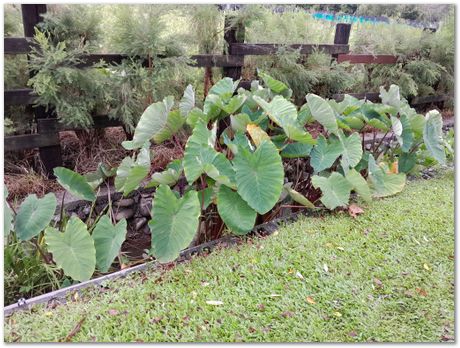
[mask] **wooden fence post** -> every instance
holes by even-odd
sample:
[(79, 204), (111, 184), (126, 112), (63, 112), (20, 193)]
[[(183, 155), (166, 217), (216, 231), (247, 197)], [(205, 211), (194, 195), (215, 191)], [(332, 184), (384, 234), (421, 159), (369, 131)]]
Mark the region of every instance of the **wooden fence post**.
[[(35, 26), (42, 20), (40, 15), (46, 12), (47, 9), (45, 4), (23, 4), (21, 6), (24, 30), (24, 35), (27, 37), (33, 37), (35, 33)], [(53, 170), (56, 167), (62, 165), (61, 145), (55, 145), (53, 146), (40, 147), (39, 150), (40, 159), (44, 166), (46, 175), (51, 178), (54, 177)], [(39, 133), (49, 134), (50, 137), (59, 139), (59, 135), (57, 126), (46, 128), (40, 120), (53, 117), (51, 111), (46, 111), (46, 108), (42, 106), (34, 107), (34, 115), (37, 122), (37, 129)], [(34, 75), (31, 72), (31, 77)]]
[[(243, 25), (238, 28), (230, 27), (230, 18), (226, 15), (224, 23), (225, 28), (224, 29), (224, 39), (228, 46), (228, 51), (230, 51), (231, 44), (236, 43), (244, 43), (245, 29)], [(223, 73), (224, 77), (230, 77), (234, 80), (237, 80), (241, 78), (242, 67), (223, 67)], [(241, 56), (242, 64), (244, 61), (244, 56)], [(224, 54), (229, 54), (225, 51), (224, 49)]]
[[(224, 54), (230, 54), (230, 48), (231, 44), (236, 43), (244, 43), (245, 27), (241, 26), (237, 28), (231, 27), (230, 22), (230, 18), (227, 16), (225, 16), (224, 25), (224, 39), (228, 46), (226, 51), (224, 48)], [(241, 78), (242, 66), (237, 67), (223, 67), (223, 76), (232, 78), (233, 80), (237, 80)], [(224, 119), (221, 119), (218, 124), (217, 131), (217, 138), (219, 138), (223, 131), (229, 126)], [(244, 55), (241, 55), (240, 58), (243, 66), (244, 60)]]
[[(334, 39), (334, 44), (342, 44), (346, 45), (349, 43), (349, 39), (351, 28), (351, 24), (345, 23), (337, 23), (336, 25), (336, 29)], [(335, 54), (334, 53), (333, 57), (336, 58), (339, 56)]]

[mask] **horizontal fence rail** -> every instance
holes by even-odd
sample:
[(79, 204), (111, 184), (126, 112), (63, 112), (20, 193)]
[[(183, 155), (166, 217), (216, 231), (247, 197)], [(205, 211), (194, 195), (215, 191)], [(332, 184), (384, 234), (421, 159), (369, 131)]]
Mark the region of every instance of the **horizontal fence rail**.
[(229, 50), (230, 55), (269, 55), (276, 54), (280, 48), (286, 48), (294, 50), (299, 50), (301, 54), (310, 54), (316, 51), (322, 51), (331, 55), (338, 54), (344, 54), (349, 52), (349, 46), (342, 44), (294, 44), (290, 45), (274, 44), (261, 44), (239, 43), (235, 43), (230, 45)]

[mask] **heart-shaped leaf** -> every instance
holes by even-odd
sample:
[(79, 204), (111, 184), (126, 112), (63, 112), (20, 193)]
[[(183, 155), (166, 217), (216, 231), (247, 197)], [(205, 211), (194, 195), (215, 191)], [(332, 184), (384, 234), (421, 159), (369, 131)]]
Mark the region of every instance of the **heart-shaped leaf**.
[(176, 184), (179, 179), (183, 169), (182, 166), (182, 161), (179, 159), (177, 159), (168, 164), (165, 170), (161, 172), (157, 172), (153, 174), (150, 183), (145, 187), (153, 187), (157, 186), (161, 184), (172, 186)]
[(348, 181), (352, 186), (352, 190), (356, 191), (366, 202), (370, 202), (371, 200), (371, 192), (369, 186), (366, 181), (361, 175), (361, 174), (354, 169), (350, 169), (346, 175), (346, 178)]
[(62, 186), (73, 195), (79, 198), (90, 201), (94, 201), (96, 198), (95, 194), (92, 188), (83, 176), (69, 169), (62, 167), (56, 167), (53, 171), (57, 179), (58, 183)]
[(117, 170), (117, 175), (116, 175), (114, 184), (117, 191), (122, 192), (124, 196), (127, 196), (129, 193), (138, 188), (143, 179), (146, 177), (150, 169), (150, 149), (146, 146), (141, 149), (135, 162), (132, 157), (125, 157), (122, 161)]
[(120, 220), (116, 225), (112, 225), (110, 218), (106, 214), (100, 218), (95, 227), (92, 234), (96, 251), (96, 264), (99, 270), (104, 273), (108, 271), (111, 265), (118, 254), (121, 248), (122, 243), (125, 241), (127, 230), (127, 223), (125, 219)]
[(183, 96), (179, 103), (179, 108), (181, 116), (185, 118), (189, 115), (190, 111), (194, 108), (195, 104), (195, 94), (193, 88), (193, 86), (189, 84), (186, 88), (184, 92)]
[(322, 193), (321, 201), (325, 207), (332, 210), (340, 206), (344, 206), (348, 205), (351, 190), (352, 186), (342, 175), (337, 172), (333, 172), (328, 178), (317, 176), (316, 175), (312, 177), (312, 183), (315, 188), (320, 188)]
[(314, 94), (309, 93), (306, 97), (307, 102), (312, 115), (315, 119), (317, 121), (326, 128), (329, 132), (334, 133), (338, 131), (338, 126), (334, 111), (327, 101), (320, 97)]
[(261, 214), (267, 213), (277, 202), (280, 196), (283, 185), (284, 172), (281, 158), (275, 145), (270, 141), (263, 141), (253, 154), (247, 149), (239, 148), (238, 153), (235, 157), (233, 162), (236, 175), (236, 181), (239, 195), (255, 210)]
[(441, 114), (436, 110), (431, 110), (426, 115), (426, 120), (423, 135), (424, 142), (428, 150), (437, 161), (442, 164), (446, 164), (446, 157), (443, 143), (442, 132), (442, 126), (443, 124)]
[(243, 235), (249, 232), (254, 226), (257, 214), (257, 212), (250, 207), (240, 196), (238, 193), (225, 186), (221, 185), (217, 197), (217, 208), (220, 216), (226, 225), (237, 235)]
[(69, 220), (63, 233), (52, 227), (48, 227), (45, 232), (45, 240), (49, 250), (52, 254), (54, 260), (59, 268), (62, 268), (65, 274), (78, 281), (85, 281), (90, 279), (95, 269), (96, 261), (96, 252), (93, 240), (88, 232), (85, 225), (78, 217), (74, 216)]
[(310, 133), (306, 132), (299, 122), (297, 113), (296, 106), (281, 96), (276, 95), (270, 103), (255, 95), (253, 98), (258, 104), (267, 114), (271, 120), (279, 126), (282, 127), (287, 137), (302, 143), (311, 144), (316, 144)]
[(24, 241), (29, 240), (36, 236), (48, 226), (55, 213), (57, 202), (54, 193), (49, 193), (40, 199), (34, 194), (28, 196), (21, 205), (17, 214), (15, 222), (15, 230), (18, 238)]
[(360, 137), (358, 133), (353, 133), (348, 137), (345, 136), (342, 130), (339, 130), (338, 133), (339, 139), (342, 145), (341, 165), (345, 172), (350, 168), (355, 167), (360, 161), (362, 157), (363, 151)]
[(246, 128), (251, 138), (256, 146), (257, 147), (265, 140), (266, 140), (270, 141), (270, 138), (268, 134), (258, 126), (254, 124), (251, 123), (246, 126)]
[(141, 147), (152, 138), (156, 143), (160, 143), (168, 139), (180, 129), (185, 121), (184, 117), (181, 116), (180, 111), (170, 112), (174, 104), (174, 96), (167, 96), (163, 101), (151, 104), (142, 114), (136, 127), (132, 141), (124, 142), (122, 145), (126, 148), (133, 150)]
[(317, 144), (313, 148), (311, 152), (311, 156), (310, 163), (316, 173), (326, 169), (330, 168), (343, 151), (343, 147), (340, 141), (336, 138), (331, 137), (327, 140), (322, 134), (317, 139)]
[(152, 234), (151, 240), (152, 246), (151, 252), (159, 262), (170, 262), (176, 259), (181, 251), (189, 245), (197, 232), (200, 214), (200, 203), (196, 191), (192, 190), (188, 192), (181, 198), (177, 198), (168, 186), (164, 185), (160, 185), (155, 193), (152, 211), (152, 220), (148, 223)]
[(282, 150), (280, 154), (282, 158), (298, 158), (307, 157), (311, 152), (313, 148), (313, 146), (308, 144), (296, 143), (288, 143)]
[(405, 173), (395, 174), (389, 174), (382, 168), (377, 165), (373, 156), (369, 154), (368, 165), (368, 182), (371, 188), (372, 192), (372, 196), (377, 197), (385, 197), (393, 195), (398, 193), (402, 191), (405, 185), (406, 177)]

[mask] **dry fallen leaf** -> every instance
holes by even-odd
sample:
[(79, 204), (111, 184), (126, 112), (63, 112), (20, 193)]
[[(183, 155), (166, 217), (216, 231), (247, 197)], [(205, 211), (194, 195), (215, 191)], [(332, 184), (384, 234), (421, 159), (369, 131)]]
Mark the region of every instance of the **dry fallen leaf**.
[(348, 208), (349, 215), (354, 218), (355, 218), (360, 214), (364, 213), (364, 210), (362, 208), (355, 204), (351, 204)]
[(380, 288), (383, 287), (383, 284), (381, 280), (377, 278), (374, 278), (373, 281), (376, 286)]
[(299, 272), (297, 270), (296, 275), (296, 277), (303, 280), (304, 279), (303, 275)]
[(339, 312), (334, 312), (333, 314), (337, 317), (342, 317), (342, 314)]
[(430, 269), (430, 267), (425, 263), (423, 266), (425, 270), (429, 271)]
[(270, 294), (269, 297), (281, 297), (281, 295), (277, 294)]
[(45, 315), (48, 316), (53, 316), (53, 313), (51, 312), (45, 312)]
[(118, 310), (114, 309), (110, 309), (109, 311), (108, 309), (108, 314), (114, 316), (119, 314)]
[(358, 334), (354, 331), (351, 331), (348, 335), (352, 337), (356, 337), (357, 335)]
[(391, 166), (390, 173), (397, 174), (398, 174), (398, 161), (394, 161), (396, 162), (393, 162)]
[(420, 296), (425, 297), (427, 296), (427, 292), (424, 289), (420, 288), (416, 288), (415, 290)]
[(289, 311), (284, 311), (286, 312), (281, 313), (281, 316), (285, 317), (283, 318), (293, 317), (294, 315), (293, 313)]
[(323, 268), (326, 273), (328, 273), (329, 269), (328, 270), (328, 265), (327, 264), (323, 264)]
[(214, 300), (213, 300), (206, 301), (207, 304), (217, 306), (221, 305), (224, 303), (221, 301)]
[(204, 287), (206, 287), (210, 285), (210, 283), (208, 282), (201, 282), (201, 285)]
[(308, 303), (312, 304), (316, 304), (316, 303), (312, 297), (308, 296), (306, 299)]

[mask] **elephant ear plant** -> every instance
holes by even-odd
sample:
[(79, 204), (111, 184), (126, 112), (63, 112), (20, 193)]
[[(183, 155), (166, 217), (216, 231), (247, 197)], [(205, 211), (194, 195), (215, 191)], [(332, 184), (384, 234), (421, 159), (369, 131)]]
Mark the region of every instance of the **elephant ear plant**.
[[(197, 105), (192, 85), (187, 87), (181, 100), (177, 102), (171, 96), (152, 104), (143, 112), (131, 141), (122, 142), (123, 147), (133, 152), (114, 171), (100, 166), (97, 171), (84, 176), (64, 168), (54, 169), (58, 182), (72, 194), (94, 204), (96, 197), (95, 191), (109, 176), (114, 176), (115, 189), (126, 196), (141, 188), (155, 188), (149, 226), (151, 233), (150, 254), (160, 262), (174, 261), (185, 247), (207, 237), (210, 229), (215, 232), (213, 239), (225, 228), (235, 235), (244, 235), (251, 231), (256, 223), (273, 219), (284, 209), (340, 209), (346, 207), (356, 196), (364, 202), (396, 194), (404, 188), (407, 173), (413, 173), (426, 161), (427, 155), (443, 165), (446, 161), (446, 150), (442, 135), (442, 119), (439, 112), (432, 110), (424, 116), (419, 114), (400, 97), (398, 87), (394, 85), (380, 91), (382, 103), (371, 103), (346, 95), (343, 101), (327, 100), (311, 93), (305, 96), (306, 103), (298, 109), (291, 100), (292, 92), (287, 85), (259, 71), (260, 81), (252, 81), (250, 91), (238, 87), (238, 82), (227, 77), (217, 82), (210, 90), (201, 107)], [(32, 195), (24, 202), (15, 218), (14, 232), (22, 240), (37, 238), (37, 248), (47, 247), (55, 264), (74, 280), (81, 281), (89, 279), (96, 270), (107, 273), (126, 237), (127, 222), (123, 219), (115, 225), (109, 198), (107, 208), (94, 218), (92, 210), (86, 223), (75, 217), (49, 225), (57, 203), (53, 194), (40, 199)], [(179, 147), (182, 156), (170, 162), (164, 170), (148, 177), (152, 158), (151, 142), (157, 144), (168, 141)], [(178, 140), (189, 134), (184, 148)], [(12, 219), (6, 208), (5, 223)]]

